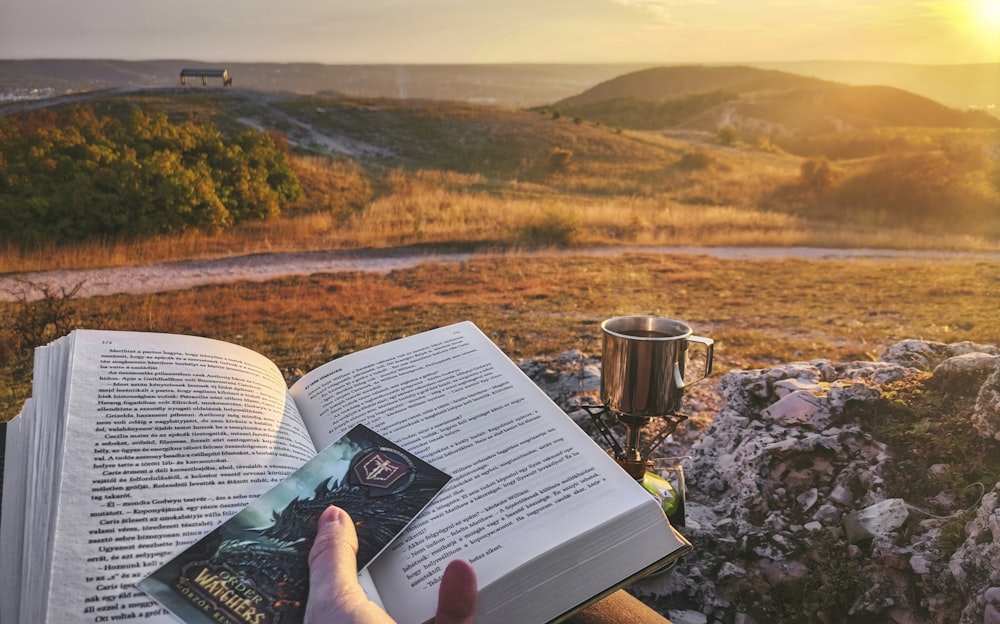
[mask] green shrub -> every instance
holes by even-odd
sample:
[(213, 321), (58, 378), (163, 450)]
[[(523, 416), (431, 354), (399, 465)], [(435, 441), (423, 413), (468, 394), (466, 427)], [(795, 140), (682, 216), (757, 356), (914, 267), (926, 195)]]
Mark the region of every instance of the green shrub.
[(684, 153), (675, 165), (676, 168), (687, 170), (699, 170), (708, 168), (716, 161), (709, 152), (705, 150), (697, 150)]
[(74, 300), (84, 284), (80, 282), (71, 287), (58, 287), (21, 279), (17, 280), (19, 285), (14, 294), (14, 301), (3, 306), (4, 315), (0, 323), (0, 364), (7, 365), (20, 358), (26, 358), (35, 347), (43, 345), (67, 333), (78, 324), (78, 316)]
[(849, 612), (851, 607), (863, 593), (865, 589), (861, 563), (848, 557), (847, 544), (837, 539), (830, 532), (818, 532), (810, 536), (810, 554), (812, 559), (809, 576), (801, 595), (796, 597), (799, 604), (804, 605), (815, 613), (840, 614)]
[(518, 238), (523, 244), (533, 247), (564, 247), (571, 244), (579, 226), (577, 220), (566, 211), (554, 209), (548, 209), (533, 222), (519, 229)]
[(735, 129), (731, 126), (726, 126), (718, 130), (717, 136), (718, 140), (722, 145), (731, 146), (735, 144), (737, 139), (737, 134)]
[(798, 180), (775, 191), (764, 204), (812, 218), (827, 219), (870, 227), (902, 227), (919, 232), (968, 234), (991, 237), (1000, 236), (1000, 167), (985, 155), (982, 145), (953, 142), (940, 149), (933, 148), (892, 153), (844, 165), (838, 170), (822, 155), (810, 157), (801, 163)]
[(572, 160), (573, 154), (572, 150), (558, 147), (553, 147), (550, 151), (548, 161), (550, 167), (554, 170), (561, 170), (566, 168)]
[(0, 239), (24, 242), (69, 241), (111, 235), (144, 235), (175, 232), (191, 229), (218, 230), (244, 221), (276, 216), (284, 204), (302, 193), (287, 160), (287, 145), (276, 145), (273, 136), (253, 129), (226, 136), (213, 123), (190, 121), (172, 123), (165, 113), (134, 108), (118, 117), (98, 116), (90, 107), (76, 106), (59, 113), (49, 110), (0, 118), (0, 144), (5, 152), (0, 168)]
[(810, 158), (804, 161), (800, 167), (800, 179), (802, 186), (811, 191), (821, 191), (825, 190), (831, 186), (834, 180), (834, 174), (831, 168), (828, 159), (824, 156), (814, 158)]
[(930, 151), (914, 153), (895, 154), (878, 159), (869, 168), (843, 181), (831, 194), (830, 199), (844, 211), (846, 216), (856, 218), (862, 215), (873, 225), (893, 225), (904, 224), (914, 228), (929, 231), (973, 231), (980, 233), (996, 232), (1000, 215), (1000, 195), (996, 186), (987, 182), (988, 172), (967, 169), (962, 162), (953, 161), (945, 153)]
[(360, 211), (371, 201), (373, 194), (372, 184), (358, 165), (352, 161), (322, 157), (301, 157), (291, 159), (291, 165), (302, 189), (302, 197), (289, 206), (290, 211), (301, 213), (320, 211), (326, 211), (339, 220), (343, 220)]

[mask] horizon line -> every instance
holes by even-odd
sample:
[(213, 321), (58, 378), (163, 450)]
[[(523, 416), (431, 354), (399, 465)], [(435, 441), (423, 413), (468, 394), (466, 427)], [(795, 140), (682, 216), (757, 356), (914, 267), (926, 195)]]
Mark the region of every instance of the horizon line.
[(41, 56), (21, 58), (0, 58), (0, 62), (29, 62), (48, 61), (145, 63), (154, 62), (180, 62), (249, 65), (318, 65), (348, 67), (426, 67), (461, 66), (465, 67), (480, 66), (584, 66), (641, 65), (676, 66), (733, 65), (819, 63), (900, 65), (919, 67), (1000, 66), (1000, 61), (989, 61), (933, 63), (860, 59), (816, 59), (770, 60), (690, 61), (654, 61), (650, 60), (612, 61), (490, 61), (472, 62), (450, 61), (426, 61), (422, 62), (372, 61), (357, 62), (339, 61), (306, 61), (302, 60), (288, 61), (260, 60), (205, 60), (194, 58), (170, 58), (166, 57), (152, 58), (80, 57)]

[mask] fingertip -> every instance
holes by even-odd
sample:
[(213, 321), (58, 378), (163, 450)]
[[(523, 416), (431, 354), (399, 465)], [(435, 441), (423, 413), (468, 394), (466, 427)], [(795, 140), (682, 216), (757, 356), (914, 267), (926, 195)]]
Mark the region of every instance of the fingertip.
[(357, 535), (352, 521), (347, 511), (335, 506), (329, 506), (321, 514), (317, 522), (317, 532), (310, 551), (309, 563), (311, 567), (316, 560), (332, 557), (337, 558), (341, 556), (340, 551), (346, 550), (351, 553), (352, 566), (358, 549)]
[(306, 604), (305, 622), (354, 621), (331, 618), (330, 614), (345, 613), (351, 608), (363, 603), (364, 592), (358, 583), (356, 560), (358, 544), (356, 532), (351, 517), (346, 511), (335, 506), (325, 508), (317, 520), (316, 535), (309, 554), (309, 597)]
[(347, 512), (336, 506), (331, 505), (324, 510), (319, 518), (318, 524), (321, 528), (328, 525), (335, 524), (341, 524), (346, 520)]
[(474, 569), (469, 562), (462, 560), (454, 560), (449, 563), (444, 572), (439, 592), (438, 612), (435, 620), (436, 624), (445, 624), (469, 622), (475, 613), (478, 594), (477, 582)]
[(450, 576), (452, 575), (459, 576), (464, 579), (471, 580), (474, 585), (476, 580), (474, 567), (467, 561), (459, 559), (451, 561), (446, 567), (445, 574)]

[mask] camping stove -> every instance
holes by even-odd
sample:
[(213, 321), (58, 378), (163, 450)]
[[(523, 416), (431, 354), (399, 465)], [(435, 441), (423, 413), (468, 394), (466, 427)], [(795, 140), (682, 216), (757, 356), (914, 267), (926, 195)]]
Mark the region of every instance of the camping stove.
[[(687, 417), (678, 413), (684, 390), (687, 386), (703, 379), (711, 373), (714, 348), (714, 340), (693, 335), (692, 328), (680, 321), (650, 316), (624, 316), (609, 319), (601, 323), (602, 337), (601, 405), (587, 410), (596, 426), (611, 448), (618, 463), (634, 478), (641, 481), (651, 466), (650, 453)], [(690, 343), (700, 344), (706, 351), (702, 374), (691, 379), (685, 377)], [(642, 444), (642, 431), (654, 418), (660, 422), (659, 430), (647, 444)], [(607, 423), (610, 419), (618, 422), (625, 430), (625, 445), (618, 442)]]

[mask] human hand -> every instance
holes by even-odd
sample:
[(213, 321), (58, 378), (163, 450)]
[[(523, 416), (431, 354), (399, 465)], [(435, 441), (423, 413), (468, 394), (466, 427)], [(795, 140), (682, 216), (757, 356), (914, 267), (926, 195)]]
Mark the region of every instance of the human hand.
[[(310, 586), (305, 615), (305, 624), (395, 624), (393, 619), (368, 598), (358, 582), (356, 560), (358, 545), (357, 533), (349, 514), (340, 508), (332, 506), (324, 511), (318, 522), (317, 535), (309, 556)], [(445, 570), (439, 590), (438, 606), (433, 624), (472, 624), (477, 596), (477, 585), (473, 567), (463, 560), (451, 561)]]

